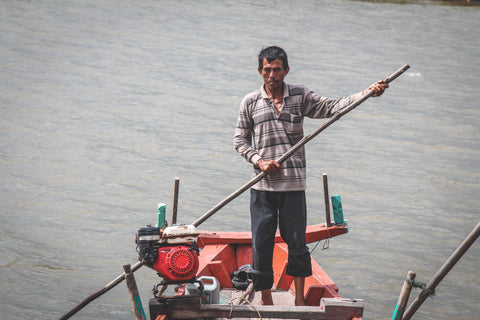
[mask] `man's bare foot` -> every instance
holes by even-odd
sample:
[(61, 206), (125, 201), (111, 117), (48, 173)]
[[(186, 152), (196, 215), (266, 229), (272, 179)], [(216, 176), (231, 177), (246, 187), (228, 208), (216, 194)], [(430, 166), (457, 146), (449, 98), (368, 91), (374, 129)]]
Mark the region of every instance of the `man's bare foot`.
[(306, 304), (304, 298), (301, 296), (296, 296), (295, 299), (295, 306), (306, 306)]
[(305, 306), (306, 304), (304, 298), (304, 292), (305, 282), (305, 278), (301, 277), (295, 277), (293, 278), (294, 282), (296, 295), (295, 298), (295, 305), (298, 306)]
[(272, 296), (271, 289), (261, 290), (261, 298), (260, 305), (273, 305), (273, 300)]

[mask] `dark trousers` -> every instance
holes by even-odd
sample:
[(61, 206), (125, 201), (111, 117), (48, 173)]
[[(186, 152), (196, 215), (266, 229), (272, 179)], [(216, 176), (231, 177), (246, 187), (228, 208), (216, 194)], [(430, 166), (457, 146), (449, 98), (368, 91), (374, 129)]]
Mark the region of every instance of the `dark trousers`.
[(278, 224), (282, 238), (288, 246), (289, 255), (287, 269), (286, 273), (291, 276), (298, 277), (309, 277), (312, 273), (310, 255), (306, 242), (305, 234), (307, 222), (306, 204), (305, 191), (278, 192), (259, 191), (251, 188), (251, 198), (250, 202), (251, 216), (252, 244), (254, 279), (254, 286), (256, 291), (273, 288), (273, 271), (272, 264), (274, 243), (274, 239)]

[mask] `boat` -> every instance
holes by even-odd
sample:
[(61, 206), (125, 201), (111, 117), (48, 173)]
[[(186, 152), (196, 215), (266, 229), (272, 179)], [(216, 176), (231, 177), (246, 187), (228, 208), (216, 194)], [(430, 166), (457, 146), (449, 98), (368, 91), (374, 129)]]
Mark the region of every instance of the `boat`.
[[(157, 293), (149, 302), (150, 319), (155, 320), (198, 318), (266, 318), (289, 319), (351, 319), (360, 320), (363, 314), (363, 301), (359, 299), (345, 299), (340, 296), (338, 287), (316, 261), (312, 258), (312, 276), (306, 278), (304, 295), (307, 306), (294, 306), (293, 301), (296, 294), (292, 277), (286, 274), (288, 254), (288, 248), (281, 238), (278, 231), (275, 239), (273, 263), (274, 277), (274, 283), (272, 293), (275, 305), (271, 306), (258, 305), (254, 297), (253, 286), (249, 280), (242, 290), (234, 289), (232, 278), (245, 266), (250, 266), (252, 259), (251, 232), (224, 232), (198, 231), (197, 244), (200, 250), (198, 257), (198, 270), (195, 275), (195, 283), (177, 285), (175, 295), (165, 296)], [(348, 232), (348, 223), (344, 223), (327, 225), (328, 223), (307, 226), (307, 243), (317, 243)], [(214, 289), (206, 293), (201, 290), (188, 290), (189, 286), (196, 288), (208, 286), (210, 281), (215, 281)], [(204, 302), (216, 291), (216, 301)], [(186, 234), (191, 234), (193, 230), (189, 230)], [(185, 266), (192, 262), (184, 262)], [(204, 278), (207, 284), (201, 282)]]
[[(158, 275), (164, 279), (152, 289), (154, 297), (149, 300), (150, 320), (196, 319), (247, 319), (251, 318), (349, 320), (361, 320), (363, 315), (363, 300), (342, 298), (336, 285), (316, 261), (312, 259), (312, 276), (305, 278), (304, 295), (306, 306), (294, 306), (295, 288), (292, 277), (286, 274), (288, 255), (288, 249), (277, 231), (275, 239), (273, 260), (274, 282), (272, 295), (275, 305), (271, 306), (260, 305), (254, 298), (253, 283), (248, 276), (251, 266), (252, 246), (250, 232), (225, 232), (197, 231), (194, 225), (175, 225), (163, 228), (148, 226), (139, 230), (136, 238), (139, 260), (131, 268), (129, 264), (123, 265), (125, 272), (105, 286), (88, 297), (58, 320), (67, 320), (86, 305), (125, 280), (133, 305), (136, 318), (140, 320), (147, 320), (139, 294), (133, 273), (144, 265), (158, 271)], [(410, 319), (443, 278), (480, 235), (480, 222), (427, 284), (415, 281), (415, 273), (409, 270), (391, 320)], [(318, 243), (324, 239), (327, 244), (330, 238), (348, 233), (348, 224), (343, 219), (343, 214), (333, 196), (332, 200), (335, 222), (331, 223), (328, 205), (326, 205), (326, 223), (308, 226), (306, 232), (307, 243)], [(412, 304), (406, 309), (412, 287), (421, 287), (422, 291)], [(163, 295), (167, 287), (172, 284), (176, 286), (173, 295)]]

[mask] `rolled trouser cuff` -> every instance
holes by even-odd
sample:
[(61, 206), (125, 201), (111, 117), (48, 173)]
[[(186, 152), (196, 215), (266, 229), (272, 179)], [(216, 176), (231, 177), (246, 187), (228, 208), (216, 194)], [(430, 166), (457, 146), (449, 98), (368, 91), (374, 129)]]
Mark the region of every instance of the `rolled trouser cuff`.
[(308, 249), (304, 250), (297, 250), (293, 252), (289, 252), (287, 269), (285, 274), (295, 277), (307, 277), (312, 275), (311, 258)]
[(264, 290), (271, 289), (274, 281), (273, 270), (265, 271), (263, 271), (253, 270), (253, 279), (254, 287), (255, 291), (260, 291)]

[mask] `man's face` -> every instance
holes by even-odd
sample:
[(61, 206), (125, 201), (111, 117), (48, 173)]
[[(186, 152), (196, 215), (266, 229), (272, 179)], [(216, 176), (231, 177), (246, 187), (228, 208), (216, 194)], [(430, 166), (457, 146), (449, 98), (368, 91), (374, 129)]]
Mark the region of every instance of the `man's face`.
[(283, 83), (285, 76), (288, 74), (289, 68), (288, 66), (286, 70), (284, 69), (282, 60), (276, 59), (271, 62), (264, 58), (263, 63), (263, 67), (258, 69), (258, 70), (264, 81), (266, 87), (271, 93), (277, 90), (282, 89)]

